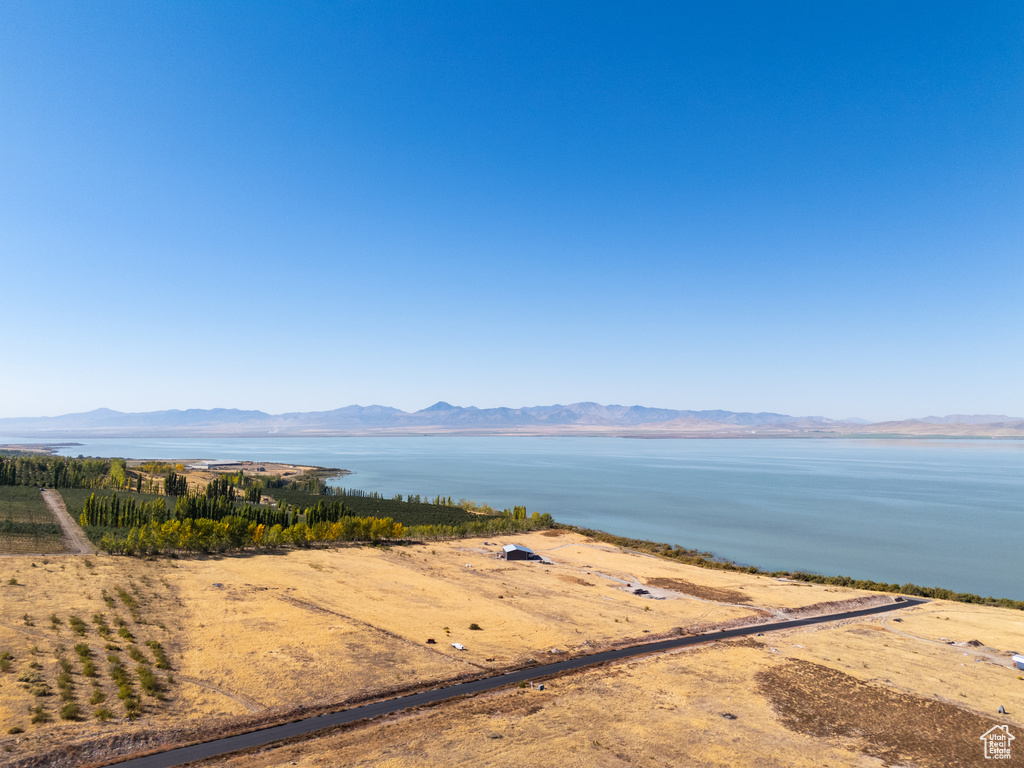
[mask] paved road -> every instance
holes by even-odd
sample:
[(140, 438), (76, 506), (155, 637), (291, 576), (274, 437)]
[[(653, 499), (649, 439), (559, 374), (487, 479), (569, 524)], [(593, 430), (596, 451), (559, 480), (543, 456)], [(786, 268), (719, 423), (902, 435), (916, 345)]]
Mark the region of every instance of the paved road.
[(209, 758), (298, 736), (305, 735), (324, 729), (397, 712), (407, 708), (434, 703), (470, 694), (476, 694), (507, 686), (593, 665), (640, 655), (665, 651), (701, 643), (872, 615), (915, 606), (929, 601), (908, 598), (901, 602), (841, 613), (713, 632), (702, 635), (682, 637), (570, 659), (357, 707), (182, 748), (117, 763), (118, 768), (171, 768), (193, 761)]

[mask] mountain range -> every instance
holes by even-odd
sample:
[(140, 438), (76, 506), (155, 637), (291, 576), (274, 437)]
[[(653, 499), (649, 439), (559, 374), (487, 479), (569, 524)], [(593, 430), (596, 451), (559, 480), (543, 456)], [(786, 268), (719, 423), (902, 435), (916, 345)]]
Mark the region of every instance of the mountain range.
[(332, 436), (386, 434), (465, 434), (608, 435), (642, 437), (725, 437), (882, 435), (901, 436), (968, 437), (973, 436), (1024, 437), (1024, 418), (992, 415), (949, 415), (876, 423), (857, 419), (835, 420), (819, 417), (800, 417), (768, 412), (751, 413), (720, 410), (678, 410), (637, 406), (605, 405), (591, 402), (517, 408), (481, 408), (455, 406), (443, 401), (413, 413), (382, 405), (361, 406), (353, 405), (327, 411), (269, 414), (261, 411), (218, 408), (125, 413), (103, 408), (91, 411), (52, 417), (0, 418), (0, 436), (44, 438), (98, 437), (141, 437)]

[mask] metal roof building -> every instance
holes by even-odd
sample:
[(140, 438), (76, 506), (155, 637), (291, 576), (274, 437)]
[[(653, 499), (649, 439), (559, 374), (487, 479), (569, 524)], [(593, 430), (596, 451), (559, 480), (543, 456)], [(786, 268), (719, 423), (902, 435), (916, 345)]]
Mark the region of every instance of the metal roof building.
[(517, 544), (508, 544), (503, 547), (503, 557), (507, 560), (521, 560), (538, 559), (534, 552), (530, 549), (524, 546)]
[(209, 461), (201, 461), (188, 465), (188, 469), (201, 471), (208, 470), (230, 466), (233, 466), (239, 463), (238, 461), (213, 460)]

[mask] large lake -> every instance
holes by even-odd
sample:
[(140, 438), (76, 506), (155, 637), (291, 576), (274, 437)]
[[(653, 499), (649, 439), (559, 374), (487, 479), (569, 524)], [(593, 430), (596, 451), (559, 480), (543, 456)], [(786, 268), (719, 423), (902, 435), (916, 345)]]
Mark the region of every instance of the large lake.
[(579, 437), (379, 437), (375, 438), (156, 439), (84, 439), (64, 453), (135, 458), (269, 460), (343, 468), (355, 473), (338, 484), (392, 495), (398, 493), (471, 499), (500, 508), (524, 503), (530, 511), (550, 512), (558, 521), (709, 551), (722, 557), (767, 569), (801, 570), (937, 587), (1024, 600), (1024, 441), (783, 440), (645, 440)]

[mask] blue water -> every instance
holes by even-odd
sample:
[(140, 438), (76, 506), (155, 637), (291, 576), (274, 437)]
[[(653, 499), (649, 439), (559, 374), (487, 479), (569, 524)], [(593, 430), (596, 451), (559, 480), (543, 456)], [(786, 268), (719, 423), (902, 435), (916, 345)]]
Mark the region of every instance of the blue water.
[(611, 438), (523, 437), (373, 437), (367, 438), (155, 439), (86, 439), (63, 453), (134, 458), (269, 460), (344, 468), (354, 472), (338, 484), (383, 492), (471, 499), (500, 508), (524, 503), (530, 511), (550, 512), (558, 521), (694, 548), (765, 569), (803, 570), (1024, 599), (1024, 441), (727, 440), (638, 440)]

